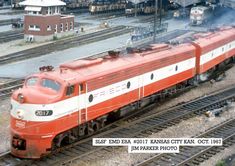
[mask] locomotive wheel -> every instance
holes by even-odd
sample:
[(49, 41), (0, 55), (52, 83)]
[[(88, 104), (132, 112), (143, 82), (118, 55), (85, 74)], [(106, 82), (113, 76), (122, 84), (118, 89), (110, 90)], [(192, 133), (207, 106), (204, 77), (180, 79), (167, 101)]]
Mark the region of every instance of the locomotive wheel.
[(94, 121), (95, 122), (92, 122), (91, 126), (92, 124), (92, 127), (93, 131), (96, 132), (100, 129), (100, 124), (98, 122)]
[(91, 122), (88, 122), (86, 126), (85, 133), (85, 135), (89, 135), (88, 136), (93, 134), (94, 132), (94, 130), (93, 130)]

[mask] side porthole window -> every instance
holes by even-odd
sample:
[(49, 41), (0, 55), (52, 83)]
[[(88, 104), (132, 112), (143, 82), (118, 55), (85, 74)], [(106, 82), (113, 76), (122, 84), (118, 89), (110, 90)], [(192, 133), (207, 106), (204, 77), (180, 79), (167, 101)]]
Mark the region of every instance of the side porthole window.
[(127, 88), (129, 89), (131, 85), (131, 83), (129, 81), (127, 84)]
[(152, 73), (150, 78), (151, 78), (152, 81), (154, 77), (154, 74)]
[(231, 48), (231, 44), (230, 43), (229, 48)]
[(75, 90), (74, 85), (72, 85), (67, 87), (66, 96), (69, 96), (73, 94), (74, 92), (74, 88)]
[(93, 96), (94, 95), (90, 94), (88, 99), (90, 103), (91, 102), (93, 101)]
[(178, 69), (178, 66), (176, 64), (175, 71), (179, 70)]
[(222, 52), (224, 52), (224, 48), (222, 48)]

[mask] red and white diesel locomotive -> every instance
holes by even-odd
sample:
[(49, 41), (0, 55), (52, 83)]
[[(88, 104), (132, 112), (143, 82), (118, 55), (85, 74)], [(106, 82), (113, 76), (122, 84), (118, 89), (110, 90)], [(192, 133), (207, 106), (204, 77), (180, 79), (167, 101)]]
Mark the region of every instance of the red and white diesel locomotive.
[(234, 60), (235, 50), (235, 27), (227, 27), (214, 32), (202, 33), (194, 35), (194, 40), (190, 42), (176, 45), (158, 44), (154, 44), (144, 50), (133, 50), (127, 55), (119, 55), (113, 52), (103, 58), (78, 60), (68, 63), (62, 64), (58, 69), (44, 70), (27, 78), (22, 88), (14, 92), (11, 99), (12, 108), (11, 113), (11, 153), (15, 156), (23, 158), (39, 158), (44, 155), (49, 153), (55, 148), (74, 141), (83, 136), (93, 132), (104, 126), (106, 120), (113, 116), (121, 116), (128, 110), (135, 109), (155, 100), (158, 93), (170, 88), (173, 89), (179, 85), (186, 85), (207, 80), (213, 72), (222, 66)]

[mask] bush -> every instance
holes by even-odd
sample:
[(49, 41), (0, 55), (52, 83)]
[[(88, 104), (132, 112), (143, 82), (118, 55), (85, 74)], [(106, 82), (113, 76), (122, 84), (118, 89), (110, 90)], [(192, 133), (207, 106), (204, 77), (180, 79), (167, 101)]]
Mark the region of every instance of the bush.
[(217, 162), (216, 166), (226, 166), (226, 164), (224, 160), (221, 160)]
[(53, 40), (58, 40), (58, 37), (57, 36), (53, 36)]

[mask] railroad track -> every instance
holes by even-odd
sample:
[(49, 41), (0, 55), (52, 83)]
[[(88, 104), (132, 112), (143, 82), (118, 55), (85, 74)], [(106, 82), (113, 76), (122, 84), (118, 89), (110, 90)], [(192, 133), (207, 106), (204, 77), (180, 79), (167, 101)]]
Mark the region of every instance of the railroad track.
[(91, 20), (95, 19), (99, 19), (106, 20), (111, 18), (115, 18), (125, 16), (125, 11), (114, 11), (110, 12), (104, 13), (99, 13), (91, 14), (89, 18), (87, 18)]
[(176, 154), (156, 154), (145, 160), (133, 165), (137, 166), (156, 165), (162, 166), (167, 165), (181, 166), (188, 165), (198, 165), (204, 161), (209, 159), (209, 158), (235, 143), (235, 119), (231, 119), (231, 120), (224, 122), (224, 123), (214, 127), (213, 128), (198, 136), (195, 138), (222, 138), (223, 140), (223, 145), (221, 146), (195, 146), (197, 147), (189, 146), (185, 146), (181, 148), (180, 149), (180, 153)]
[(22, 30), (16, 30), (18, 31), (13, 31), (1, 32), (0, 35), (0, 43), (8, 42), (14, 40), (19, 39), (23, 39), (24, 35)]
[(62, 14), (72, 14), (70, 13), (75, 14), (88, 13), (89, 11), (88, 6), (87, 8), (73, 9), (68, 8), (70, 9), (67, 8), (66, 11), (63, 11)]
[[(17, 80), (11, 81), (8, 83), (0, 84), (0, 99), (4, 99), (10, 96), (13, 91), (21, 87), (24, 80), (25, 79), (19, 79)], [(182, 30), (177, 30), (165, 33), (163, 38), (163, 36), (157, 36), (156, 39), (160, 41), (164, 41), (164, 42), (172, 38), (175, 38), (187, 32), (188, 31)], [(107, 52), (104, 52), (99, 54), (91, 56), (91, 58), (99, 58), (104, 56), (107, 55)], [(138, 45), (134, 45), (137, 47), (152, 43), (148, 41), (147, 41), (143, 43), (142, 42), (138, 43), (135, 43)], [(123, 51), (126, 49), (124, 48), (123, 48), (118, 49)]]
[[(132, 117), (134, 119), (128, 118), (124, 120), (129, 123), (124, 123), (124, 121), (118, 121), (106, 127), (102, 132), (92, 137), (115, 137), (119, 138), (126, 137), (146, 137), (153, 133), (161, 131), (170, 126), (177, 124), (183, 120), (191, 118), (204, 113), (209, 110), (223, 107), (229, 103), (235, 101), (235, 86), (232, 87), (214, 94), (210, 95), (170, 108), (170, 109), (158, 112), (151, 112), (151, 111), (146, 114), (141, 113)], [(70, 145), (66, 147), (62, 150), (47, 156), (39, 160), (19, 160), (17, 164), (24, 165), (28, 165), (32, 164), (36, 166), (51, 165), (67, 165), (74, 162), (79, 163), (79, 162), (83, 163), (91, 159), (99, 159), (96, 153), (107, 153), (111, 152), (110, 147), (92, 147), (92, 139), (93, 138), (89, 137)], [(0, 159), (0, 165), (6, 163), (6, 162), (11, 163), (11, 160), (8, 160), (10, 154), (5, 154), (6, 157), (2, 156)], [(146, 111), (154, 108), (155, 104), (151, 104), (142, 111)]]
[(10, 6), (2, 6), (4, 7), (0, 7), (0, 10), (10, 9), (12, 7)]
[(10, 19), (0, 20), (0, 26), (7, 25), (11, 24), (15, 22), (20, 21), (20, 18), (15, 18), (17, 19)]
[[(110, 129), (94, 137), (107, 137), (105, 138), (114, 137), (118, 138), (125, 137), (146, 137), (151, 134), (162, 130), (168, 127), (179, 123), (180, 121), (191, 118), (197, 115), (200, 115), (209, 110), (222, 107), (224, 105), (229, 101), (235, 101), (235, 87), (232, 88), (228, 89), (217, 94), (216, 94), (198, 99), (185, 104), (179, 105), (161, 113), (149, 113), (148, 112), (149, 116), (140, 117), (139, 119), (129, 123), (125, 125), (120, 125), (116, 123), (108, 128)], [(73, 146), (66, 150), (54, 155), (53, 157), (49, 156), (49, 157), (42, 160), (34, 163), (36, 165), (40, 165), (47, 164), (48, 161), (52, 165), (56, 165), (61, 163), (66, 164), (72, 163), (76, 160), (80, 159), (82, 163), (86, 163), (86, 159), (99, 159), (99, 157), (95, 157), (98, 155), (93, 155), (94, 152), (103, 153), (100, 151), (106, 151), (106, 153), (112, 151), (109, 147), (93, 147), (91, 142), (91, 138), (89, 138), (83, 142), (78, 143), (77, 146)], [(54, 163), (53, 162), (57, 155), (64, 158), (63, 159)], [(154, 106), (151, 105), (144, 109), (150, 109)]]
[(74, 37), (68, 38), (61, 40), (37, 47), (18, 52), (10, 54), (3, 56), (0, 57), (0, 64), (4, 64), (13, 62), (26, 59), (40, 56), (53, 52), (67, 49), (73, 47), (103, 40), (113, 37), (121, 35), (128, 33), (132, 31), (132, 28), (128, 28), (125, 26), (117, 26), (112, 28), (111, 28), (91, 33)]
[(10, 96), (14, 90), (19, 89), (21, 86), (22, 88), (22, 86), (24, 79), (18, 79), (14, 80), (7, 82), (3, 84), (0, 84), (0, 99), (4, 99)]
[[(2, 99), (10, 96), (12, 91), (13, 91), (21, 87), (24, 80), (25, 79), (18, 79), (2, 84), (0, 84), (0, 100), (2, 97)], [(182, 30), (178, 30), (178, 31), (167, 32), (164, 36), (164, 41), (165, 41), (172, 38), (176, 38), (176, 37), (181, 35), (187, 32), (187, 31)], [(104, 56), (107, 55), (107, 52), (104, 52), (99, 54), (91, 56), (90, 58), (99, 58)], [(148, 41), (144, 42), (146, 43), (139, 42), (141, 43), (137, 43), (136, 47), (145, 45), (151, 43)], [(156, 39), (159, 40), (163, 40), (163, 38), (162, 36), (158, 37), (157, 35)], [(123, 48), (118, 49), (123, 51), (126, 49), (124, 48)]]
[(24, 12), (24, 10), (12, 10), (7, 12), (1, 13), (0, 14), (1, 15), (10, 15), (23, 14)]

